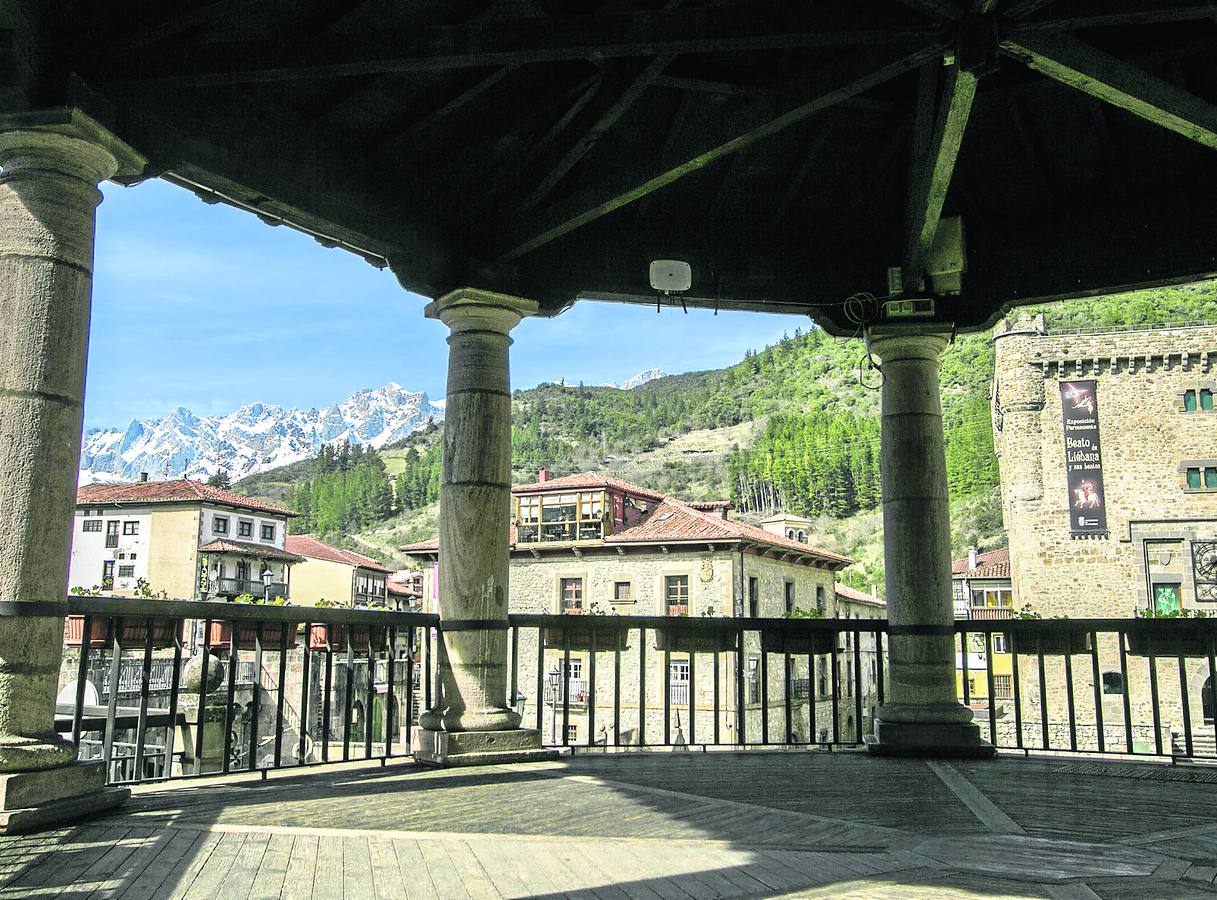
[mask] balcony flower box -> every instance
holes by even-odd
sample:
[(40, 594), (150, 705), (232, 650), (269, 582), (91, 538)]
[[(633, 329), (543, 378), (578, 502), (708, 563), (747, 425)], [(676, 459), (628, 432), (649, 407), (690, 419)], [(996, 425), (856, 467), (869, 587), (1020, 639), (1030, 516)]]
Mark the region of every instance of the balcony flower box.
[[(233, 626), (237, 625), (237, 638), (236, 645), (239, 650), (255, 650), (257, 638), (257, 622), (251, 621), (232, 622), (211, 620), (209, 648), (220, 650), (230, 649), (232, 645)], [(285, 630), (288, 635), (287, 649), (292, 649), (297, 646), (294, 623), (281, 622), (263, 622), (261, 642), (263, 651), (278, 651)]]
[[(569, 646), (571, 650), (588, 651), (592, 650), (592, 639), (593, 627), (587, 624), (573, 624), (567, 629), (552, 627), (544, 629), (544, 642), (547, 649), (562, 650), (566, 647), (564, 633), (569, 634)], [(597, 651), (628, 650), (628, 630), (612, 630), (606, 629), (595, 629), (595, 647)]]
[(660, 630), (655, 630), (655, 649), (679, 652), (720, 652), (737, 650), (738, 633), (734, 631), (723, 631), (693, 634), (678, 625), (670, 629), (670, 633)]
[[(326, 650), (328, 646), (335, 652), (345, 652), (347, 647), (348, 633), (352, 650), (359, 652), (388, 649), (388, 627), (384, 625), (355, 625), (318, 623), (309, 626), (308, 646), (310, 650)], [(327, 630), (329, 641), (327, 645)]]
[(1070, 655), (1090, 653), (1092, 649), (1092, 636), (1090, 630), (1083, 624), (1045, 620), (1036, 620), (1034, 625), (1020, 623), (1020, 619), (1011, 619), (1007, 633), (1014, 639), (1014, 650), (1021, 654)]
[[(148, 632), (147, 619), (140, 617), (120, 618), (118, 637), (124, 650), (136, 650), (144, 648)], [(152, 620), (152, 649), (163, 649), (173, 645), (177, 620), (157, 617)], [(90, 624), (90, 634), (87, 641), (88, 648), (99, 649), (110, 647), (108, 616), (94, 615)], [(79, 647), (85, 642), (83, 633), (85, 616), (81, 615), (65, 615), (63, 638), (64, 646)]]
[(761, 650), (768, 653), (813, 654), (831, 654), (836, 642), (836, 634), (827, 631), (797, 632), (777, 626), (768, 626), (761, 629)]
[(1128, 653), (1135, 656), (1207, 658), (1211, 648), (1211, 635), (1206, 631), (1195, 631), (1175, 633), (1154, 633), (1150, 631), (1130, 631), (1127, 635)]

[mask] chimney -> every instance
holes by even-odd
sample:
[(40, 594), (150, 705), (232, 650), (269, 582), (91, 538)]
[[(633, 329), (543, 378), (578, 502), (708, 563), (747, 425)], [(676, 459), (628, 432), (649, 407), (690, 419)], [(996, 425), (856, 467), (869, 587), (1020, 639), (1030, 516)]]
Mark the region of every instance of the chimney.
[(145, 472), (140, 472), (140, 482), (146, 483), (149, 477), (149, 473)]
[(543, 466), (539, 469), (537, 479), (539, 483), (544, 483), (549, 481), (549, 471), (547, 466)]
[(873, 600), (878, 600), (877, 585), (876, 583), (871, 583), (871, 596)]
[(973, 570), (977, 568), (977, 547), (970, 547), (968, 553), (968, 565), (969, 571)]

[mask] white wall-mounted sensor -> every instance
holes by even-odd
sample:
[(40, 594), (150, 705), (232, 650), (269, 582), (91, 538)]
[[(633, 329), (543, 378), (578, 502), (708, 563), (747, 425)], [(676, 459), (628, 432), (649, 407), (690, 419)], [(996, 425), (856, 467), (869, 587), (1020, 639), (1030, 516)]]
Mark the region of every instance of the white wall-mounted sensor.
[(664, 292), (681, 292), (689, 290), (692, 285), (691, 267), (687, 262), (676, 260), (655, 260), (650, 263), (649, 272), (650, 285), (654, 290)]

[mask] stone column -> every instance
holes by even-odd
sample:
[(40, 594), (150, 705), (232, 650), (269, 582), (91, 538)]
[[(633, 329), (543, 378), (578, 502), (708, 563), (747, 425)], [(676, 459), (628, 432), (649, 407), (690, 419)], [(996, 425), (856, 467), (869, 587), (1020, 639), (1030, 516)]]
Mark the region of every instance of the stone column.
[(539, 752), (541, 736), (534, 730), (520, 729), (520, 717), (508, 705), (507, 633), (511, 457), (510, 331), (526, 316), (538, 311), (533, 301), (474, 289), (463, 289), (441, 297), (426, 308), (427, 316), (440, 319), (450, 330), (439, 527), (439, 608), (443, 632), (438, 663), (439, 695), (436, 705), (421, 716), (415, 755), (420, 761), (446, 765), (520, 759)]
[(101, 763), (75, 764), (75, 747), (55, 733), (54, 718), (63, 630), (62, 612), (67, 582), (81, 437), (90, 308), (95, 209), (102, 198), (97, 184), (121, 169), (134, 174), (143, 166), (139, 157), (79, 112), (63, 110), (0, 117), (0, 506), (5, 524), (0, 549), (0, 621), (0, 774), (0, 808), (0, 831), (20, 831), (110, 806), (125, 800), (128, 790), (104, 790)]
[(883, 375), (881, 441), (881, 468), (887, 601), (889, 624), (889, 678), (886, 702), (878, 711), (871, 752), (892, 755), (951, 756), (992, 754), (993, 748), (981, 740), (970, 711), (957, 701), (951, 582), (951, 544), (943, 429), (938, 376), (939, 356), (948, 344), (950, 335), (875, 328), (871, 334), (871, 350), (879, 357)]

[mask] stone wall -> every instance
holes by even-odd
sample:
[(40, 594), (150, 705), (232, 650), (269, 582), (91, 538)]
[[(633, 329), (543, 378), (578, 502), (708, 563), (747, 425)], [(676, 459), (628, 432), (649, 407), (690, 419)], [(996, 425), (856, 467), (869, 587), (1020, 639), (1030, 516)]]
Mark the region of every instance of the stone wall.
[[(996, 339), (995, 443), (1000, 463), (1005, 520), (1008, 531), (1015, 607), (1029, 604), (1044, 616), (1122, 617), (1147, 604), (1146, 560), (1156, 566), (1160, 553), (1176, 553), (1173, 568), (1182, 580), (1184, 606), (1196, 606), (1187, 553), (1192, 540), (1217, 540), (1217, 492), (1187, 491), (1179, 468), (1182, 461), (1217, 457), (1217, 413), (1182, 411), (1182, 392), (1217, 384), (1217, 326), (1092, 335), (1050, 335), (1043, 333), (1042, 318), (1000, 331)], [(1109, 532), (1107, 537), (1073, 538), (1070, 532), (1059, 380), (1095, 379)]]
[[(1217, 326), (1149, 330), (1102, 334), (1046, 334), (1042, 316), (998, 327), (993, 407), (1015, 607), (1030, 606), (1046, 618), (1126, 618), (1150, 604), (1150, 586), (1157, 582), (1179, 584), (1183, 607), (1217, 612), (1217, 604), (1197, 599), (1191, 554), (1194, 542), (1217, 540), (1217, 492), (1187, 490), (1180, 463), (1217, 457), (1217, 413), (1183, 411), (1183, 392), (1217, 385)], [(1091, 379), (1095, 380), (1109, 534), (1089, 537), (1071, 536), (1059, 381)], [(1134, 728), (1152, 732), (1152, 703), (1147, 659), (1128, 655), (1128, 691)], [(1179, 724), (1183, 718), (1178, 660), (1166, 656), (1156, 661), (1161, 720)], [(1095, 731), (1092, 662), (1087, 656), (1074, 656), (1072, 670), (1077, 720)], [(1046, 696), (1051, 722), (1067, 722), (1066, 672), (1060, 656), (1046, 659)], [(1207, 661), (1190, 660), (1182, 664), (1193, 728), (1204, 728), (1201, 692), (1207, 675)], [(1039, 725), (1039, 689), (1034, 657), (1023, 657), (1021, 680), (1026, 721)], [(1119, 650), (1114, 635), (1102, 635), (1097, 659), (1100, 673), (1120, 674)], [(1103, 705), (1122, 717), (1122, 698), (1117, 694), (1104, 696)]]
[[(561, 578), (583, 578), (584, 586), (583, 610), (597, 609), (616, 615), (664, 615), (663, 577), (688, 575), (690, 615), (733, 615), (736, 594), (747, 597), (748, 578), (758, 578), (761, 617), (778, 617), (784, 613), (786, 582), (793, 582), (796, 607), (813, 609), (818, 593), (823, 596), (827, 615), (836, 615), (833, 572), (744, 553), (742, 567), (738, 550), (704, 550), (625, 555), (593, 553), (574, 556), (513, 557), (510, 572), (510, 611), (521, 613), (558, 613)], [(588, 716), (587, 701), (573, 704), (566, 719), (576, 743), (603, 740), (637, 743), (642, 706), (644, 736), (648, 744), (677, 740), (677, 720), (682, 739), (690, 740), (688, 705), (670, 706), (666, 735), (662, 700), (666, 657), (653, 632), (648, 632), (645, 653), (645, 700), (640, 703), (639, 631), (632, 630), (620, 657), (620, 731), (613, 736), (614, 654), (597, 652), (595, 716)], [(717, 664), (719, 680), (719, 740), (725, 743), (737, 741), (736, 654), (725, 647), (719, 653), (697, 652), (693, 660), (695, 687), (692, 738), (698, 743), (714, 740), (714, 671)], [(525, 628), (519, 635), (517, 692), (528, 698), (518, 705), (528, 726), (537, 725), (537, 631)], [(782, 655), (769, 654), (770, 741), (781, 741), (785, 727), (784, 678)], [(561, 740), (562, 708), (543, 700), (541, 727), (547, 741), (555, 732)], [(809, 699), (792, 695), (792, 730), (807, 740)], [(761, 741), (760, 705), (745, 700), (747, 740)], [(571, 661), (583, 681), (590, 681), (592, 654), (585, 648), (571, 650)], [(561, 671), (562, 650), (545, 649), (541, 672)], [(667, 650), (666, 665), (688, 663), (691, 653), (679, 644)], [(622, 580), (632, 584), (632, 602), (614, 603), (613, 585)], [(831, 728), (831, 705), (826, 701), (817, 704), (817, 729)], [(852, 700), (840, 704), (841, 727), (855, 728)], [(745, 665), (759, 654), (759, 637), (750, 634), (745, 641)], [(808, 680), (806, 656), (793, 660), (791, 679)], [(844, 678), (845, 655), (839, 660)]]

